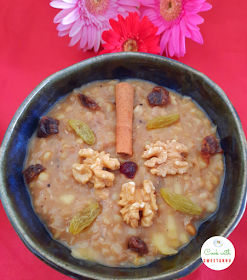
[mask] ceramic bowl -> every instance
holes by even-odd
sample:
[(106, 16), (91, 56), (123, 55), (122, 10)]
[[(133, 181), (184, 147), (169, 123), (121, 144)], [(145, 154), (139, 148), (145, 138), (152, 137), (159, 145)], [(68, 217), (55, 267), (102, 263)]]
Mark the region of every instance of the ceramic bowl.
[[(9, 126), (2, 144), (0, 160), (0, 188), (1, 200), (9, 219), (19, 236), (28, 248), (38, 257), (50, 266), (67, 275), (79, 279), (123, 279), (127, 280), (140, 279), (171, 279), (183, 277), (195, 270), (201, 264), (200, 249), (205, 240), (215, 235), (227, 237), (237, 225), (243, 214), (246, 202), (246, 141), (238, 115), (222, 89), (211, 80), (203, 74), (187, 66), (176, 61), (159, 56), (140, 53), (116, 53), (92, 58), (81, 62), (56, 73), (46, 79), (32, 91), (19, 108)], [(33, 210), (27, 190), (22, 176), (23, 164), (27, 149), (28, 140), (36, 129), (40, 118), (55, 102), (75, 88), (92, 81), (110, 79), (124, 79), (126, 78), (138, 78), (150, 81), (174, 90), (184, 95), (191, 96), (206, 112), (217, 127), (225, 157), (226, 174), (218, 211), (208, 220), (201, 225), (195, 238), (176, 255), (158, 260), (145, 267), (137, 268), (112, 268), (87, 261), (79, 260), (72, 257), (69, 250), (57, 242), (53, 240)]]

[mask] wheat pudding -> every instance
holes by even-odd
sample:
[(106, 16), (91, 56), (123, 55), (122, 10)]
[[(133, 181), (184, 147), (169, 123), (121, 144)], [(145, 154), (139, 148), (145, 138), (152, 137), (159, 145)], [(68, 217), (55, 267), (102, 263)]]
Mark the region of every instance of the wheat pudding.
[[(148, 97), (156, 85), (148, 81), (130, 79), (125, 81), (134, 87), (132, 143), (132, 155), (128, 158), (116, 152), (116, 86), (119, 80), (93, 82), (75, 90), (57, 103), (47, 112), (46, 117), (55, 120), (50, 128), (51, 134), (44, 137), (36, 131), (30, 140), (24, 170), (33, 165), (32, 173), (38, 171), (31, 180), (24, 174), (35, 211), (54, 239), (60, 242), (70, 249), (73, 257), (97, 262), (109, 266), (142, 266), (162, 257), (175, 254), (195, 236), (200, 224), (217, 210), (224, 174), (224, 162), (223, 151), (216, 144), (217, 130), (203, 110), (190, 98), (169, 90), (166, 104), (159, 106), (150, 103)], [(83, 229), (71, 230), (71, 223), (84, 211), (89, 210), (96, 205), (98, 207), (94, 218)], [(93, 143), (88, 144), (76, 132), (71, 120), (82, 121), (88, 126), (95, 139)], [(178, 117), (165, 127), (152, 129), (146, 127), (156, 118), (163, 116)], [(84, 106), (78, 94), (91, 98), (91, 106)], [(127, 172), (132, 168), (137, 168), (136, 172)], [(212, 151), (211, 147), (212, 141), (216, 145)], [(210, 151), (204, 152), (207, 147)], [(128, 161), (130, 165), (124, 165)]]

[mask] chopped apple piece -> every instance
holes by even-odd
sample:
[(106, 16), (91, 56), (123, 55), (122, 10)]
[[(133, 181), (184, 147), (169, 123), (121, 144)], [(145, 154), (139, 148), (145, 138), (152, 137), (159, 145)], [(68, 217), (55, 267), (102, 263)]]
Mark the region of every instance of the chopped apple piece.
[(72, 194), (68, 194), (60, 196), (60, 200), (65, 204), (69, 204), (74, 200), (75, 196)]
[(175, 250), (168, 246), (164, 235), (160, 233), (153, 234), (152, 241), (154, 245), (157, 249), (159, 251), (163, 254), (166, 255), (172, 255), (177, 253), (178, 251)]
[(79, 259), (90, 260), (94, 260), (93, 252), (91, 248), (75, 248), (71, 250), (71, 254), (74, 258)]

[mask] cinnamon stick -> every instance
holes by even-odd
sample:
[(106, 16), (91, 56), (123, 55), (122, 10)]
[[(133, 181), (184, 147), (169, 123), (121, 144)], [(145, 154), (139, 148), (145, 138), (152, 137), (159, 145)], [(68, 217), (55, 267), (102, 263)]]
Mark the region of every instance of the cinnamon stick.
[(133, 86), (127, 83), (120, 82), (116, 86), (116, 116), (117, 120), (116, 133), (116, 150), (117, 154), (120, 154), (125, 157), (132, 157), (132, 128), (133, 112), (134, 90)]

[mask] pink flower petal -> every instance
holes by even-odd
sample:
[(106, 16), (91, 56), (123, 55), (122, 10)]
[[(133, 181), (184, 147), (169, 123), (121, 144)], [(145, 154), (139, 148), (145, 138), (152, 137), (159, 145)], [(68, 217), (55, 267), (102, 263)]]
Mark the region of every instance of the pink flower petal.
[[(179, 53), (179, 49), (180, 41), (179, 43), (180, 32), (179, 25), (175, 25), (173, 28), (172, 33), (172, 40), (174, 51), (177, 53)], [(169, 43), (171, 43), (170, 41)]]
[(139, 9), (141, 17), (142, 18), (145, 16), (147, 16), (150, 20), (152, 16), (155, 17), (157, 17), (157, 15), (153, 9), (149, 8), (144, 8), (144, 6), (141, 6)]
[(200, 5), (207, 0), (189, 0), (188, 2), (192, 4), (190, 5), (196, 5), (194, 4)]
[(161, 25), (163, 26), (158, 27), (157, 35), (159, 35), (164, 32), (167, 28), (166, 29), (165, 25)]
[(199, 5), (199, 6), (195, 8), (196, 7), (186, 7), (186, 15), (197, 14), (199, 11), (200, 13), (201, 7), (201, 5)]
[(90, 45), (89, 46), (91, 50), (94, 46), (96, 33), (96, 28), (97, 27), (93, 26), (91, 28), (92, 32), (91, 30), (91, 38)]
[(92, 39), (91, 37), (92, 33), (92, 26), (91, 25), (87, 26), (87, 48), (90, 49), (93, 47), (90, 48), (89, 46), (91, 45)]
[(88, 34), (87, 26), (83, 26), (82, 29), (81, 33), (80, 48), (83, 49), (87, 43), (87, 32)]
[(184, 5), (184, 7), (188, 8), (187, 7), (193, 8), (197, 9), (195, 8), (201, 7), (202, 3), (202, 1), (198, 2), (187, 1)]
[(190, 32), (187, 27), (185, 20), (185, 19), (183, 16), (180, 22), (181, 33), (188, 38), (192, 37), (191, 36)]
[(69, 46), (73, 46), (79, 42), (81, 38), (81, 33), (80, 32), (78, 33), (73, 37), (72, 38), (69, 44)]
[(94, 52), (98, 52), (100, 45), (101, 31), (96, 29), (95, 39), (94, 46)]
[(135, 0), (118, 0), (117, 3), (121, 5), (127, 5), (137, 7), (141, 6), (140, 5), (139, 1)]
[(139, 14), (139, 9), (138, 11), (137, 7), (128, 6), (124, 6), (125, 11), (129, 12), (130, 14), (130, 12), (135, 13), (135, 12)]
[(194, 14), (194, 15), (187, 16), (187, 21), (192, 24), (195, 25), (202, 24), (204, 21), (204, 19), (200, 16), (198, 14)]
[(83, 24), (83, 22), (79, 17), (76, 22), (73, 24), (71, 29), (69, 35), (71, 37), (75, 36), (81, 29)]
[(54, 8), (64, 9), (68, 9), (76, 7), (75, 6), (75, 4), (71, 3), (67, 3), (59, 1), (52, 1), (51, 3), (50, 1), (50, 6)]
[(173, 57), (175, 53), (175, 50), (173, 45), (171, 41), (168, 43), (168, 53), (170, 57)]
[(188, 29), (191, 30), (200, 30), (200, 28), (195, 25), (190, 23), (190, 22), (187, 21), (186, 24)]
[(62, 21), (63, 24), (69, 24), (75, 22), (80, 16), (79, 9), (77, 6), (77, 8), (73, 10), (70, 14), (65, 17)]
[(157, 4), (155, 0), (139, 0), (140, 3), (146, 6), (151, 7), (152, 7), (158, 4), (158, 2)]
[(61, 37), (62, 37), (69, 34), (69, 30), (66, 30), (58, 32), (58, 36)]
[(72, 25), (73, 24), (68, 25), (64, 25), (61, 23), (57, 26), (57, 30), (59, 31), (70, 30), (70, 29)]
[(70, 3), (77, 3), (79, 1), (77, 0), (62, 0), (63, 2)]
[(63, 10), (58, 13), (54, 18), (53, 22), (55, 23), (59, 23), (62, 22), (63, 18), (69, 14), (69, 13), (73, 11), (73, 9), (66, 9), (68, 10)]
[(172, 29), (169, 29), (165, 31), (162, 36), (160, 41), (160, 45), (161, 49), (160, 54), (162, 55), (165, 49), (170, 38), (171, 30)]
[(196, 30), (191, 30), (191, 39), (196, 42), (200, 44), (203, 44), (203, 39), (201, 34), (200, 31)]
[(83, 52), (87, 52), (85, 51), (89, 50), (88, 46), (87, 42), (83, 49)]
[(180, 55), (183, 57), (184, 56), (186, 52), (185, 41), (185, 37), (182, 33), (181, 31), (180, 36)]
[(207, 11), (211, 9), (212, 7), (212, 5), (206, 2), (205, 1), (202, 5), (201, 10), (200, 8), (200, 12)]
[(120, 7), (119, 6), (117, 10), (118, 14), (124, 14), (125, 13), (125, 9), (121, 6)]

